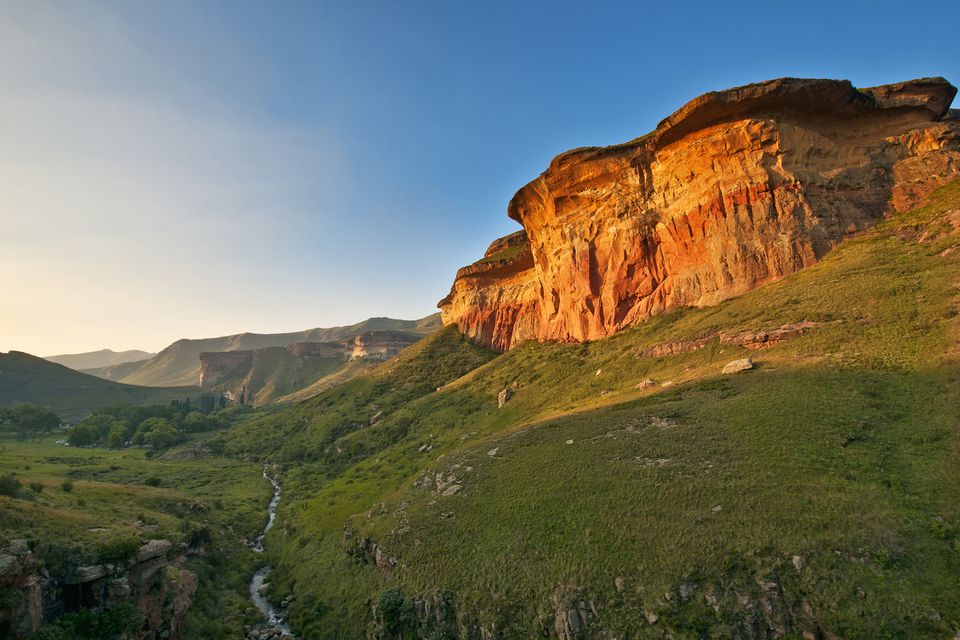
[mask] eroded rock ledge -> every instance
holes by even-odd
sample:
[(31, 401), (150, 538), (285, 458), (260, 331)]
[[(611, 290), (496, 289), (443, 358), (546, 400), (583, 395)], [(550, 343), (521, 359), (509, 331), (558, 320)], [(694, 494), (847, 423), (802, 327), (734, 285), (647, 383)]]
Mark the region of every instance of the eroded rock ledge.
[(129, 636), (130, 640), (177, 640), (183, 637), (186, 615), (197, 587), (197, 576), (181, 566), (185, 560), (185, 554), (168, 561), (172, 546), (168, 540), (149, 540), (139, 548), (133, 556), (118, 564), (103, 564), (72, 566), (66, 575), (55, 576), (40, 567), (25, 540), (12, 540), (0, 549), (0, 591), (5, 606), (0, 607), (0, 636), (16, 640), (29, 638), (45, 623), (54, 621), (64, 614), (85, 610), (101, 613), (123, 604), (132, 605), (142, 618), (142, 626)]
[(503, 351), (526, 340), (582, 341), (604, 337), (645, 318), (678, 306), (707, 306), (738, 295), (815, 263), (844, 237), (867, 228), (891, 211), (910, 209), (934, 189), (960, 174), (960, 118), (949, 108), (957, 89), (942, 78), (929, 78), (858, 90), (848, 81), (785, 78), (702, 95), (662, 121), (651, 134), (617, 146), (574, 149), (555, 158), (545, 172), (524, 187), (511, 200), (507, 214), (523, 226), (523, 231), (494, 242), (483, 259), (458, 271), (450, 294), (440, 302), (444, 324), (453, 324), (480, 343)]

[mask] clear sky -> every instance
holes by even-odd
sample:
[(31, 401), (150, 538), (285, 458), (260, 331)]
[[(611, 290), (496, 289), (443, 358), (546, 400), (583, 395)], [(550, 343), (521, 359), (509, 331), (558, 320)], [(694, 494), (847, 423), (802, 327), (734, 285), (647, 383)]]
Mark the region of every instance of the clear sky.
[(0, 350), (18, 349), (42, 355), (104, 348), (158, 350), (175, 339), (348, 324), (375, 315), (410, 318), (428, 315), (448, 289), (456, 268), (477, 259), (491, 240), (518, 228), (504, 214), (512, 194), (568, 147), (618, 143), (650, 131), (661, 118), (702, 92), (783, 76), (847, 78), (862, 87), (939, 74), (960, 85), (959, 3), (853, 2), (510, 2), (420, 1), (264, 2), (173, 0), (108, 2), (0, 0)]

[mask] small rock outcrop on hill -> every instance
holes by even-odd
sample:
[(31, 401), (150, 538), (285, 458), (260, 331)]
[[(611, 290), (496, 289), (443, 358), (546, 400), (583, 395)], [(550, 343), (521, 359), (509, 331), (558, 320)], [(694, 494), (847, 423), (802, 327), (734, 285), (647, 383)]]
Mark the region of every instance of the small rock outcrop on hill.
[(661, 122), (653, 133), (618, 146), (574, 149), (555, 158), (545, 172), (520, 190), (509, 203), (508, 213), (524, 230), (493, 242), (483, 259), (458, 271), (450, 294), (439, 303), (444, 324), (453, 324), (478, 342), (502, 351), (526, 340), (583, 341), (607, 336), (633, 323), (674, 307), (713, 305), (813, 264), (845, 237), (870, 227), (888, 212), (910, 209), (937, 187), (960, 174), (960, 116), (949, 108), (957, 89), (939, 77), (858, 90), (848, 81), (785, 78), (701, 95)]

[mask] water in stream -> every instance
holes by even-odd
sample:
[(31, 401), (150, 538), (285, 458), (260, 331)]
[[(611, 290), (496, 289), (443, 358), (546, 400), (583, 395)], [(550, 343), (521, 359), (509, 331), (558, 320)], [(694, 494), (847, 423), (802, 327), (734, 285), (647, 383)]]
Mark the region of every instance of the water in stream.
[[(272, 568), (268, 565), (259, 569), (253, 576), (250, 583), (250, 594), (255, 605), (267, 621), (265, 625), (259, 625), (247, 635), (251, 638), (294, 637), (280, 612), (271, 604), (261, 591), (267, 577)], [(264, 551), (263, 541), (265, 534), (273, 527), (276, 517), (276, 508), (280, 500), (281, 488), (279, 480), (270, 477), (268, 473), (268, 467), (265, 463), (263, 470), (263, 475), (271, 484), (273, 488), (273, 495), (268, 507), (268, 521), (262, 532), (255, 537), (249, 544), (255, 552), (260, 553)]]

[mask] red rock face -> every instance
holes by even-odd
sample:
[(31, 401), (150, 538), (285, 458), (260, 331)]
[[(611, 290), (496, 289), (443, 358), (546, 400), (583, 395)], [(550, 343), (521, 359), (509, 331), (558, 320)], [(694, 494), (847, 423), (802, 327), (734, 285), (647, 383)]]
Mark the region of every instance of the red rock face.
[(576, 149), (556, 157), (545, 172), (520, 190), (509, 203), (508, 214), (525, 230), (494, 242), (483, 259), (458, 271), (450, 294), (439, 303), (444, 321), (486, 345), (502, 351), (526, 340), (582, 341), (603, 337), (654, 314), (680, 306), (706, 306), (743, 293), (814, 263), (845, 237), (869, 227), (887, 213), (912, 207), (938, 186), (960, 175), (960, 117), (948, 109), (957, 89), (937, 77), (858, 91), (847, 81), (782, 79), (700, 96), (660, 123), (654, 133), (614, 147)]

